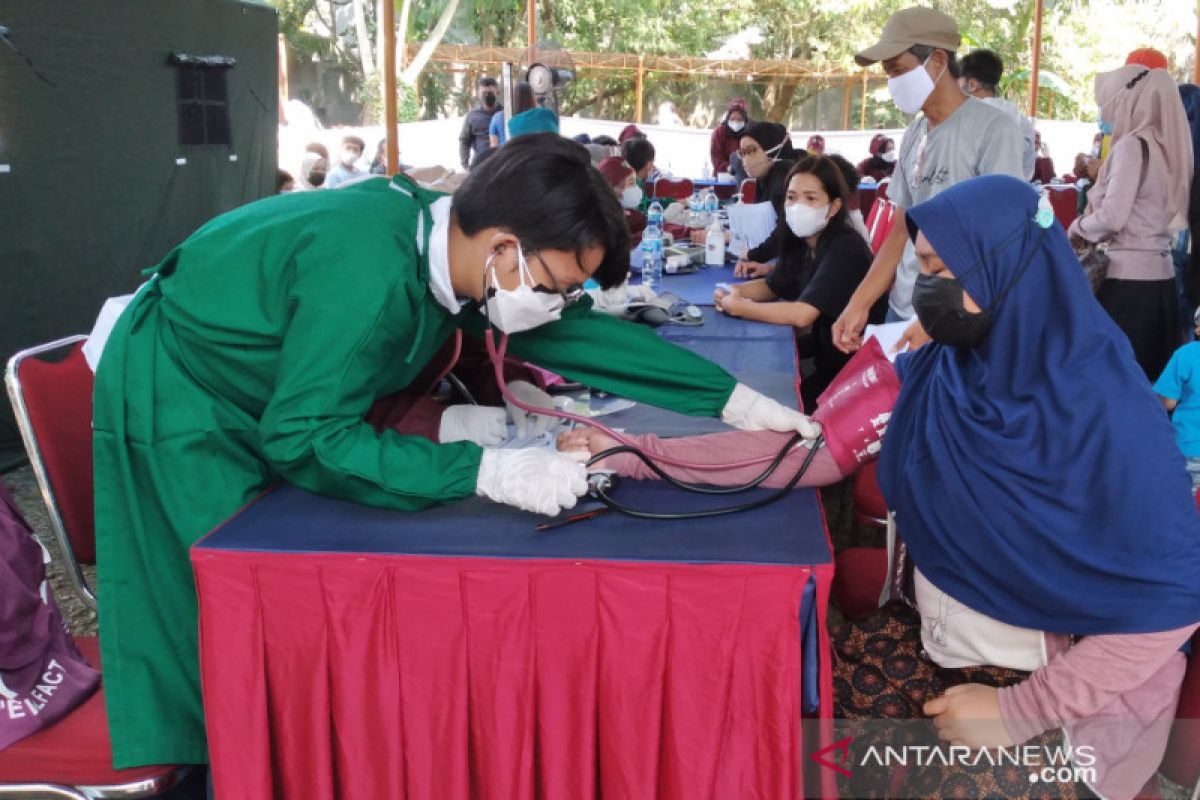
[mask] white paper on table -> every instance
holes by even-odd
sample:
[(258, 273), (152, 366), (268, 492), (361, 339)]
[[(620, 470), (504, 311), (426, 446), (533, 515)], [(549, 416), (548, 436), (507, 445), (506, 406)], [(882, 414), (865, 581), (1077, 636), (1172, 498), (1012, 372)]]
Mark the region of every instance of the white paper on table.
[(892, 350), (910, 325), (913, 320), (902, 320), (897, 322), (874, 325), (867, 325), (865, 331), (865, 339), (876, 338), (880, 343), (889, 361), (894, 362), (898, 353), (893, 353)]
[(727, 209), (732, 241), (739, 241), (749, 248), (754, 248), (771, 236), (777, 226), (777, 218), (773, 205), (769, 202), (748, 204), (740, 203), (729, 206)]

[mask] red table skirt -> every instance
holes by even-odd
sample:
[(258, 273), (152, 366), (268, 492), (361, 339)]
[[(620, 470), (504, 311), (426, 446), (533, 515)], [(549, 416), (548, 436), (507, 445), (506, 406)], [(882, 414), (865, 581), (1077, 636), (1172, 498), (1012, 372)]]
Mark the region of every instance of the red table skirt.
[(815, 574), (820, 625), (822, 714), (827, 716), (832, 703), (825, 621), (831, 567), (705, 565), (341, 555), (288, 555), (207, 550), (193, 553), (199, 594), (202, 674), (216, 797), (249, 800), (276, 798), (437, 798), (767, 798), (800, 798), (804, 759), (820, 745), (801, 742), (801, 647), (798, 619), (804, 585)]

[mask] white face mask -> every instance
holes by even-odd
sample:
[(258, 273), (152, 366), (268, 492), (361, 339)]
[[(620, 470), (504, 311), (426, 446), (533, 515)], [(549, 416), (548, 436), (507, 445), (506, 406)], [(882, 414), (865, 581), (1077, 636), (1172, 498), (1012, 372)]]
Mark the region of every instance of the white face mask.
[(342, 152), (340, 161), (343, 165), (348, 167), (353, 166), (360, 156), (355, 150), (346, 150)]
[[(925, 62), (917, 67), (902, 75), (888, 79), (888, 89), (894, 101), (903, 113), (911, 115), (919, 111), (935, 88), (936, 79), (931, 79), (925, 67)], [(939, 80), (942, 73), (938, 73)]]
[(888, 151), (881, 154), (880, 157), (883, 161), (890, 163), (894, 163), (897, 159), (897, 155), (896, 151), (892, 150), (893, 151)]
[(480, 309), (488, 316), (490, 323), (506, 334), (515, 334), (532, 329), (559, 319), (564, 306), (563, 297), (555, 292), (534, 291), (534, 283), (522, 250), (517, 246), (519, 282), (517, 289), (509, 290), (499, 288), (493, 263), (495, 254), (489, 255), (485, 268), (485, 273), (490, 273), (491, 286), (494, 291), (486, 300), (485, 307)]
[(744, 128), (745, 124), (743, 121), (732, 120), (727, 123), (729, 128), (735, 133), (740, 132)]
[(820, 206), (810, 206), (803, 203), (797, 203), (785, 206), (785, 218), (788, 226), (794, 235), (800, 238), (806, 238), (821, 232), (826, 226), (830, 205)]
[(644, 197), (643, 192), (640, 187), (635, 185), (631, 186), (626, 186), (623, 190), (620, 201), (623, 209), (634, 210), (639, 207)]

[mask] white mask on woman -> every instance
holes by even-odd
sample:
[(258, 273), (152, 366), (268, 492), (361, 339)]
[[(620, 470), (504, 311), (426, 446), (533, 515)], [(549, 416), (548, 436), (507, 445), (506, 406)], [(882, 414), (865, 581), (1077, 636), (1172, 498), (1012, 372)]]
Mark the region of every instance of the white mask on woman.
[(818, 206), (810, 206), (803, 203), (797, 203), (785, 206), (785, 217), (788, 227), (797, 238), (805, 238), (815, 235), (823, 230), (826, 226), (830, 205)]
[(485, 309), (491, 324), (506, 334), (514, 334), (532, 329), (559, 319), (564, 306), (563, 297), (555, 292), (534, 291), (534, 283), (522, 250), (517, 245), (519, 284), (516, 289), (508, 290), (499, 287), (496, 277), (494, 263), (495, 254), (489, 255), (485, 267), (485, 273), (490, 273), (492, 294), (486, 298)]
[[(911, 115), (919, 112), (935, 87), (936, 79), (932, 79), (924, 67), (928, 60), (902, 75), (888, 79), (888, 89), (895, 103), (903, 113)], [(943, 73), (938, 73), (939, 80)]]
[(644, 197), (642, 189), (636, 185), (624, 187), (620, 200), (622, 208), (629, 210), (636, 210), (640, 205)]
[(884, 161), (888, 163), (894, 163), (897, 159), (897, 154), (895, 150), (891, 150), (880, 154), (880, 158)]
[(745, 124), (743, 121), (737, 120), (732, 120), (727, 123), (729, 128), (735, 133), (740, 132), (744, 128)]

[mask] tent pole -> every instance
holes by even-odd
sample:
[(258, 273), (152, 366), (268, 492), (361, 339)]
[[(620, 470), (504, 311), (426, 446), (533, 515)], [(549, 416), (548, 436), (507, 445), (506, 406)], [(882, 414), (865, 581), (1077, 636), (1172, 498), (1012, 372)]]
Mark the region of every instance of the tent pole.
[(644, 93), (644, 55), (639, 55), (636, 75), (635, 94), (635, 124), (641, 124), (643, 119), (642, 114), (642, 109)]
[(528, 0), (527, 9), (528, 66), (531, 66), (535, 60), (536, 30), (536, 0)]
[(843, 121), (842, 130), (849, 130), (851, 95), (852, 87), (851, 78), (846, 77), (843, 82)]
[(1193, 84), (1200, 84), (1200, 0), (1197, 0), (1197, 42), (1196, 51), (1193, 68)]
[(1029, 105), (1029, 116), (1036, 117), (1037, 113), (1038, 90), (1040, 66), (1040, 55), (1042, 36), (1043, 15), (1044, 5), (1043, 0), (1035, 0), (1036, 6), (1034, 36), (1032, 52), (1032, 67), (1030, 76)]
[(283, 34), (279, 32), (278, 37), (278, 120), (280, 124), (286, 124), (286, 104), (289, 98), (288, 52), (285, 38)]
[(865, 69), (862, 74), (862, 88), (859, 127), (860, 130), (866, 130), (866, 114), (868, 87), (868, 74)]
[(395, 4), (394, 0), (383, 0), (384, 50), (382, 77), (384, 100), (384, 118), (386, 134), (386, 167), (388, 175), (393, 175), (399, 172), (398, 126), (398, 118), (396, 100), (397, 79), (396, 72), (396, 45)]

